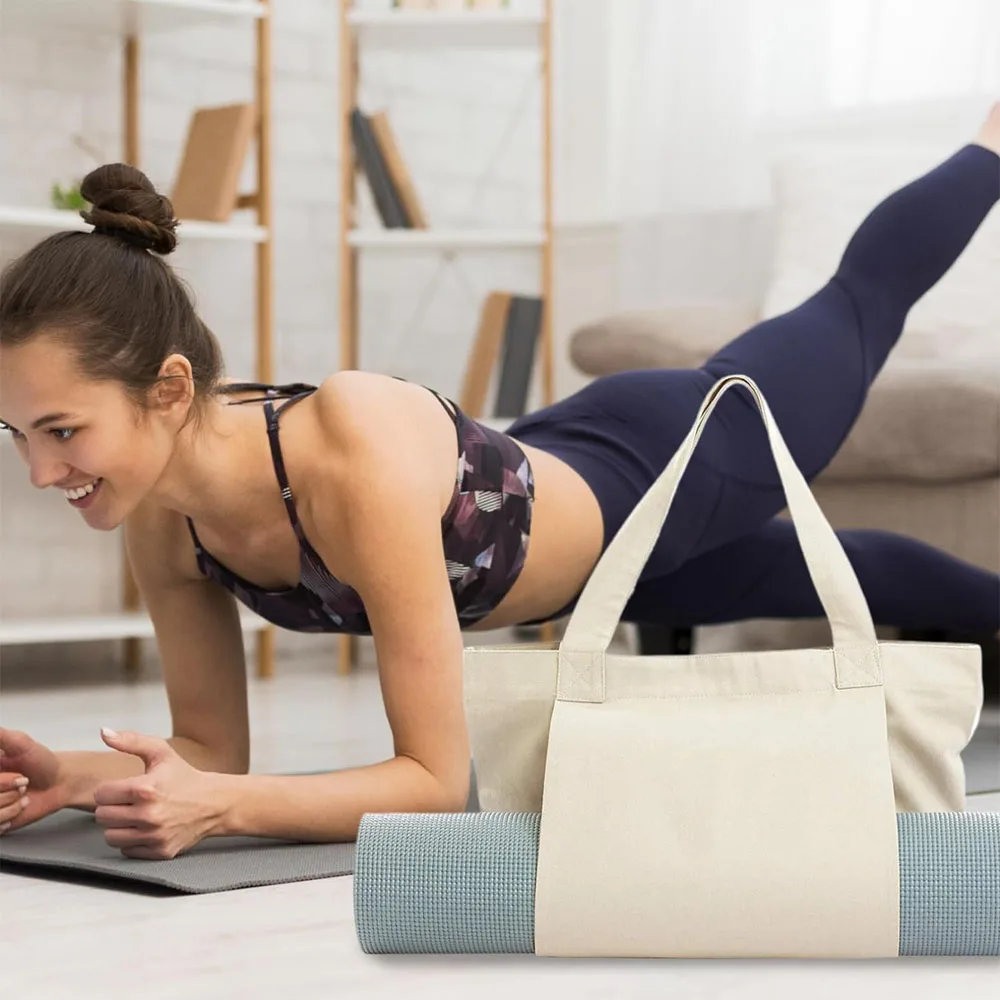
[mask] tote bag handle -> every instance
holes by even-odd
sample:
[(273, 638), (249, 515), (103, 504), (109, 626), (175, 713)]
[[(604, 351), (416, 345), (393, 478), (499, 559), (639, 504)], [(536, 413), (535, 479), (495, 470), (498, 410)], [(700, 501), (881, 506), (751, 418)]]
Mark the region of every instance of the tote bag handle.
[(709, 391), (688, 434), (665, 469), (625, 520), (590, 576), (572, 614), (559, 647), (558, 698), (576, 701), (603, 701), (605, 657), (610, 640), (668, 516), (677, 488), (709, 419), (724, 393), (740, 384), (751, 393), (760, 412), (808, 570), (831, 626), (838, 688), (871, 686), (883, 684), (876, 633), (869, 608), (850, 562), (787, 447), (763, 394), (751, 378), (739, 374), (723, 377)]

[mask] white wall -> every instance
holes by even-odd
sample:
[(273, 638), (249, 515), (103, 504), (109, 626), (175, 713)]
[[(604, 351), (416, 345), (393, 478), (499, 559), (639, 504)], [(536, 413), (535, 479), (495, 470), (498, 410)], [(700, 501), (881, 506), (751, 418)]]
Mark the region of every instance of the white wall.
[[(372, 55), (363, 62), (362, 107), (388, 107), (432, 223), (515, 225), (539, 222), (539, 114), (534, 53), (473, 51), (444, 54)], [(338, 38), (335, 0), (274, 0), (274, 161), (276, 380), (316, 380), (338, 366), (337, 296), (338, 184)], [(120, 41), (86, 28), (69, 38), (13, 33), (0, 8), (0, 203), (47, 205), (51, 182), (77, 179), (96, 164), (74, 146), (70, 137), (79, 132), (110, 161), (121, 156)], [(538, 257), (531, 251), (464, 255), (450, 263), (424, 254), (362, 257), (362, 366), (425, 382), (456, 394), (481, 299), (491, 287), (538, 291)], [(89, 532), (56, 492), (33, 490), (9, 442), (0, 445), (0, 612), (4, 617), (112, 611), (119, 607), (121, 558), (119, 536)], [(230, 24), (148, 37), (143, 46), (142, 166), (160, 189), (169, 192), (192, 108), (252, 98), (252, 31), (248, 25)], [(236, 244), (183, 244), (171, 260), (194, 289), (202, 316), (221, 337), (231, 374), (252, 375), (252, 248)], [(586, 381), (566, 364), (565, 335), (574, 325), (610, 308), (614, 295), (608, 229), (576, 226), (559, 233), (557, 253), (556, 351), (558, 392), (563, 395)], [(599, 88), (573, 113), (560, 94), (560, 151), (568, 148), (574, 186), (559, 211), (578, 223), (604, 213), (587, 211), (588, 186), (600, 182), (600, 162), (589, 169), (585, 151), (600, 147), (592, 110)], [(37, 669), (69, 654), (82, 662), (108, 656), (111, 646), (95, 644), (34, 650), (9, 646), (2, 650), (5, 671), (26, 663)], [(281, 633), (278, 654), (335, 649), (332, 640)], [(577, 59), (599, 48), (600, 24), (584, 18), (572, 37)], [(40, 240), (38, 233), (14, 237), (0, 233), (0, 262)], [(371, 221), (371, 207), (361, 182), (364, 219)], [(246, 165), (245, 190), (252, 188), (253, 163)]]

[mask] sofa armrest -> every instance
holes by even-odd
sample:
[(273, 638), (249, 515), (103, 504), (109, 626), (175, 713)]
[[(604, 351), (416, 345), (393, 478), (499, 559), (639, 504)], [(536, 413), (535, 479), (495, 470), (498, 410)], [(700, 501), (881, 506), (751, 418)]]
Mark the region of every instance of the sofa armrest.
[(759, 309), (757, 305), (706, 302), (671, 306), (614, 314), (578, 328), (570, 337), (569, 353), (572, 363), (584, 374), (600, 376), (626, 370), (657, 367), (678, 368), (698, 368), (720, 348), (759, 320)]

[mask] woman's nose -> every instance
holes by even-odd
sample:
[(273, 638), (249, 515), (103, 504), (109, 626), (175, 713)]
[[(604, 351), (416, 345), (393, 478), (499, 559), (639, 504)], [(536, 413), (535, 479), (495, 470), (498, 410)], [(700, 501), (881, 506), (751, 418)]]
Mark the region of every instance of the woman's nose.
[(28, 458), (31, 483), (38, 489), (44, 489), (68, 478), (70, 468), (65, 462), (47, 457), (43, 454), (35, 454)]

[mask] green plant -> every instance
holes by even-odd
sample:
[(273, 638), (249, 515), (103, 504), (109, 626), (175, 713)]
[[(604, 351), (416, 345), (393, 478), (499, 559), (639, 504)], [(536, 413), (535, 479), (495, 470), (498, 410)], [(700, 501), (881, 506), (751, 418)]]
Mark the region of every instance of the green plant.
[(80, 182), (78, 181), (64, 188), (57, 182), (53, 183), (51, 190), (51, 202), (54, 208), (64, 210), (78, 211), (88, 208), (89, 204), (80, 192)]
[[(89, 203), (83, 198), (80, 192), (81, 179), (76, 181), (64, 188), (57, 181), (52, 184), (50, 195), (51, 204), (55, 209), (74, 211), (80, 211), (89, 207)], [(93, 144), (87, 138), (75, 132), (70, 138), (71, 143), (84, 153), (97, 166), (107, 161), (104, 151)]]

